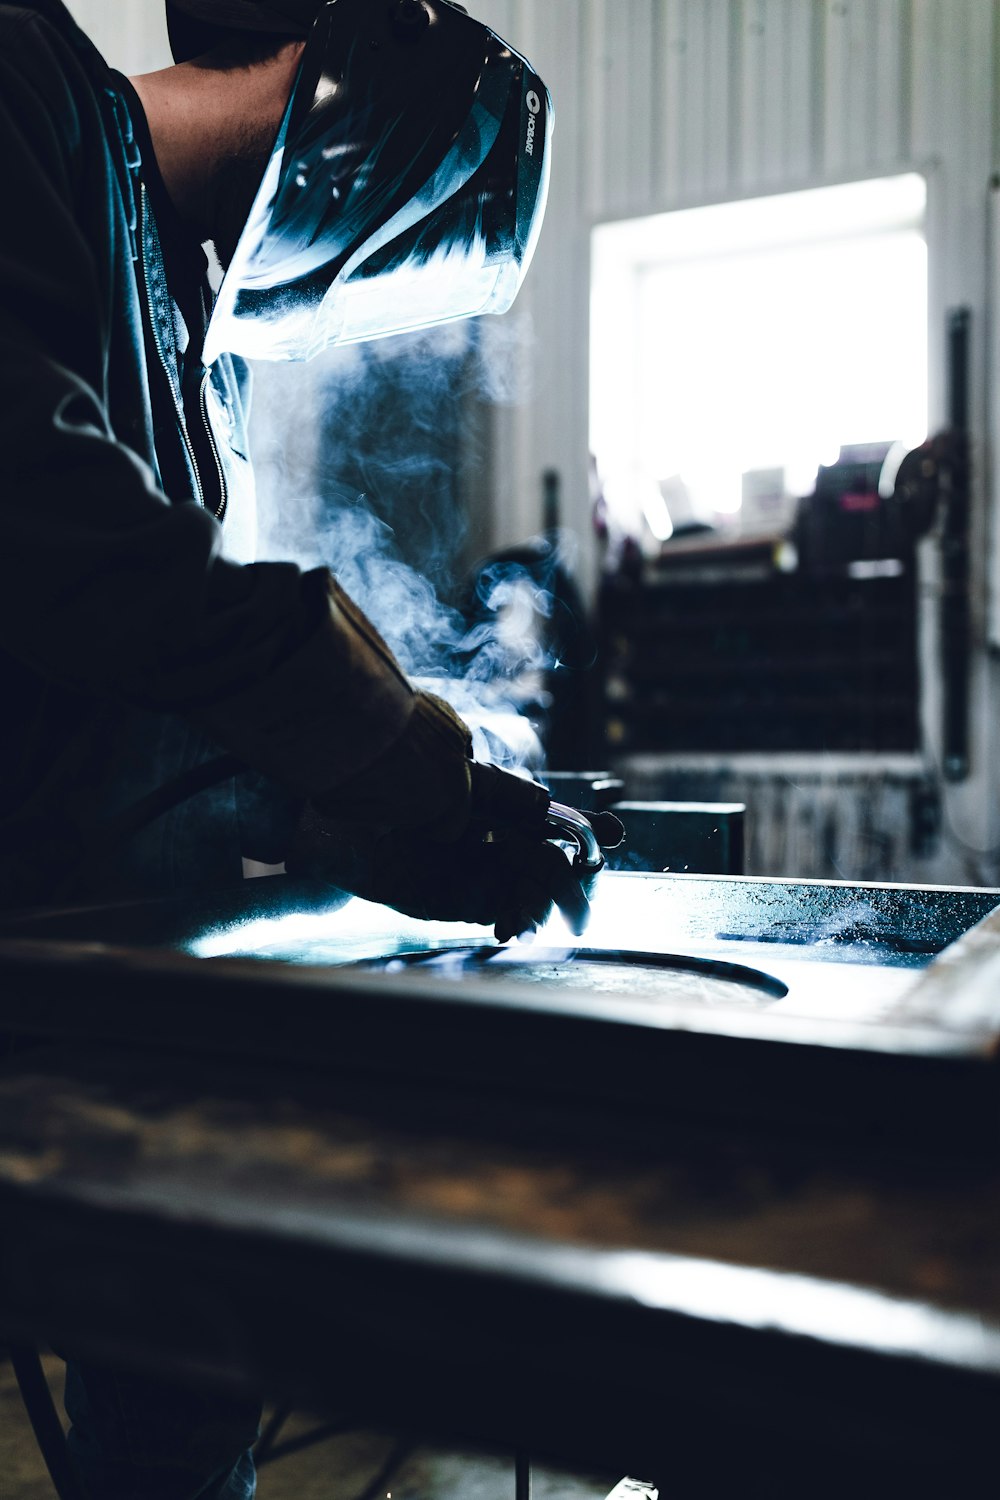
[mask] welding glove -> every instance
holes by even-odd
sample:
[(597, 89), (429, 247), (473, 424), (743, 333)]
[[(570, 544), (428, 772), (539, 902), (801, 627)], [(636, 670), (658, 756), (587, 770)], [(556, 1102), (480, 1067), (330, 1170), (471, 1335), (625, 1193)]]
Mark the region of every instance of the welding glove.
[(469, 729), (446, 702), (432, 694), (417, 691), (409, 721), (401, 736), (365, 769), (313, 799), (317, 810), (328, 817), (346, 819), (358, 823), (379, 823), (399, 829), (422, 827), (431, 831), (433, 837), (446, 840), (459, 837), (467, 825), (470, 813), (472, 740)]
[[(582, 933), (590, 916), (586, 884), (564, 853), (546, 840), (550, 795), (544, 787), (491, 765), (473, 761), (469, 729), (448, 704), (431, 694), (419, 692), (404, 735), (366, 769), (306, 806), (286, 862), (290, 874), (311, 876), (416, 918), (492, 925), (500, 942), (542, 927), (557, 905), (574, 933)], [(612, 844), (622, 833), (617, 822)]]
[(533, 782), (472, 760), (472, 739), (468, 727), (445, 701), (428, 692), (417, 692), (410, 720), (401, 737), (367, 768), (313, 801), (320, 815), (357, 824), (378, 824), (400, 831), (416, 829), (435, 841), (449, 842), (459, 838), (472, 823), (484, 829), (502, 825), (535, 832), (543, 827), (550, 800), (547, 791)]
[[(464, 834), (449, 843), (437, 842), (420, 833), (324, 818), (315, 807), (309, 807), (300, 823), (288, 866), (291, 874), (308, 875), (415, 918), (493, 926), (499, 942), (535, 931), (547, 921), (556, 905), (575, 934), (582, 933), (590, 916), (586, 887), (563, 851), (544, 839), (544, 812), (539, 820), (536, 808), (549, 798), (542, 788), (523, 782), (535, 810), (527, 822), (536, 826), (488, 828), (475, 812)], [(492, 767), (472, 765), (473, 778), (485, 786), (483, 807), (491, 800), (507, 805), (511, 790), (505, 782), (520, 780)]]
[(236, 692), (214, 697), (191, 714), (212, 740), (297, 796), (308, 797), (327, 814), (403, 827), (434, 826), (442, 837), (458, 837), (468, 820), (471, 791), (469, 769), (471, 746), (468, 728), (444, 702), (414, 688), (379, 632), (330, 574), (317, 570), (302, 577), (303, 614), (315, 616), (313, 627), (299, 646), (283, 655), (278, 669), (271, 660), (272, 645), (262, 646), (259, 667)]

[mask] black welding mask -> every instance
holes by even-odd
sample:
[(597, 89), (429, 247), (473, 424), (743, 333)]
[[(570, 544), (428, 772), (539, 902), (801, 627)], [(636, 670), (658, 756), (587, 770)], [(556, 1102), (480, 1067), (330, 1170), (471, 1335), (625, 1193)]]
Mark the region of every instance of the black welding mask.
[[(205, 347), (207, 364), (224, 351), (262, 359), (308, 359), (324, 349), (510, 308), (536, 245), (547, 193), (552, 109), (546, 88), (524, 58), (449, 0), (329, 0), (315, 9), (298, 78), (253, 207), (219, 293)], [(205, 0), (180, 0), (180, 10), (196, 13)]]

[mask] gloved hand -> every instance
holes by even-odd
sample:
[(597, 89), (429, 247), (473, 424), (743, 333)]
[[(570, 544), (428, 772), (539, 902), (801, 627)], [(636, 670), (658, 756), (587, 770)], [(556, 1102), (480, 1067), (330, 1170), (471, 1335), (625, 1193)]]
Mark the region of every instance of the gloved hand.
[(445, 701), (427, 692), (417, 692), (410, 720), (402, 735), (367, 768), (312, 800), (322, 815), (359, 824), (374, 823), (400, 829), (422, 827), (435, 839), (449, 840), (459, 837), (468, 824), (471, 807), (472, 740), (468, 727)]
[(300, 822), (287, 866), (291, 874), (315, 876), (350, 892), (419, 919), (464, 922), (493, 927), (500, 942), (542, 927), (557, 905), (574, 933), (582, 933), (589, 918), (589, 903), (584, 885), (564, 852), (541, 837), (541, 827), (532, 834), (509, 827), (486, 843), (481, 829), (471, 827), (457, 840), (447, 843), (433, 842), (420, 834), (327, 819), (310, 806)]
[(457, 839), (471, 826), (483, 832), (508, 827), (537, 832), (543, 829), (550, 798), (544, 787), (491, 765), (473, 762), (470, 729), (445, 701), (427, 692), (418, 692), (409, 725), (400, 738), (363, 772), (313, 800), (316, 809), (326, 817), (355, 824), (375, 824), (401, 831), (419, 828), (427, 838), (446, 843)]
[[(469, 729), (447, 703), (421, 691), (404, 735), (368, 768), (307, 805), (285, 864), (291, 874), (318, 877), (342, 889), (418, 918), (492, 925), (500, 942), (537, 929), (558, 905), (574, 934), (581, 934), (589, 918), (588, 889), (594, 876), (582, 878), (562, 851), (546, 840), (550, 793), (543, 787), (491, 765), (472, 761)], [(609, 844), (620, 842), (622, 826), (613, 818)]]
[[(501, 943), (544, 925), (556, 905), (577, 936), (587, 927), (593, 873), (580, 874), (563, 851), (546, 841), (549, 794), (544, 788), (489, 765), (470, 763), (470, 811), (468, 827), (458, 839), (445, 844), (420, 833), (324, 817), (313, 805), (302, 815), (287, 863), (289, 873), (308, 875), (417, 918), (491, 925)], [(591, 820), (600, 842), (608, 848), (619, 844), (624, 830), (612, 814), (601, 814)]]

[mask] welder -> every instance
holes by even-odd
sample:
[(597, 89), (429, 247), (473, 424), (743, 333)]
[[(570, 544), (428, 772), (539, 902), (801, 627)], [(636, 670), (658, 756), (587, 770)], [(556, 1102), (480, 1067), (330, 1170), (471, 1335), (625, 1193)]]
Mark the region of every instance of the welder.
[[(283, 860), (418, 915), (493, 923), (501, 940), (542, 923), (556, 903), (579, 930), (587, 899), (565, 856), (544, 838), (548, 794), (532, 783), (473, 761), (466, 725), (439, 699), (413, 688), (374, 629), (328, 572), (254, 561), (253, 479), (245, 430), (246, 358), (307, 358), (328, 347), (509, 307), (534, 250), (546, 194), (552, 104), (528, 62), (451, 0), (174, 0), (166, 6), (175, 65), (130, 81), (109, 69), (58, 0), (0, 5), (0, 383), (0, 684), (7, 721), (0, 751), (0, 904), (177, 891), (239, 879), (242, 858)], [(67, 1384), (74, 1454), (91, 1494), (110, 1500), (251, 1495), (254, 1407), (74, 1364)], [(225, 278), (212, 297), (204, 243), (213, 242)], [(161, 789), (186, 785), (188, 795), (156, 804)], [(128, 822), (137, 805), (159, 814)]]

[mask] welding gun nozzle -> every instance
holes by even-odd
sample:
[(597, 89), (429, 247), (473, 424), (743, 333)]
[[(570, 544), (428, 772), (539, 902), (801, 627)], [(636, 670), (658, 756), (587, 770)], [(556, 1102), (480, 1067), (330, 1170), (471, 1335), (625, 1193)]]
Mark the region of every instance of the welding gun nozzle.
[(553, 802), (548, 809), (547, 824), (555, 835), (565, 841), (576, 845), (577, 852), (573, 860), (574, 868), (584, 873), (598, 874), (604, 866), (604, 857), (597, 837), (588, 819), (578, 810)]

